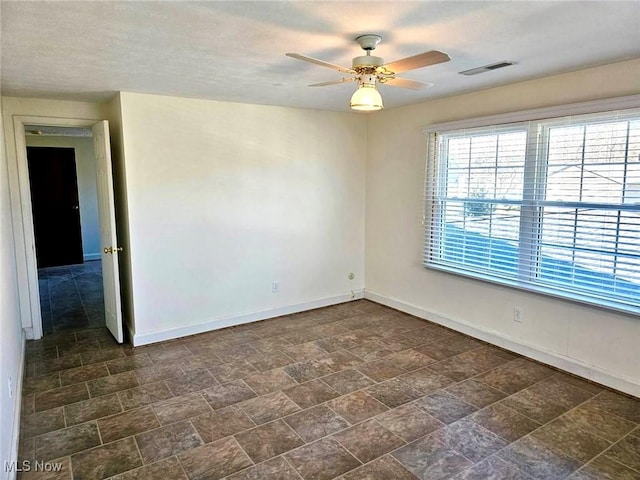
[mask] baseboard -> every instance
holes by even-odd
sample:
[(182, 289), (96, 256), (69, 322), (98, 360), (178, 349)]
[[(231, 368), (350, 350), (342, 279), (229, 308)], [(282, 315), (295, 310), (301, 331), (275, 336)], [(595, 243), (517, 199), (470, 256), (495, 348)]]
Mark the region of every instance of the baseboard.
[(83, 260), (86, 261), (98, 260), (101, 259), (101, 254), (99, 253), (91, 253), (89, 254), (84, 254), (83, 256)]
[(34, 331), (33, 327), (25, 327), (27, 328), (23, 328), (24, 335), (25, 335), (27, 340), (31, 340), (35, 339)]
[[(23, 330), (22, 337), (22, 345), (19, 363), (18, 375), (15, 382), (13, 399), (14, 401), (14, 415), (11, 436), (10, 435), (11, 447), (9, 465), (17, 465), (19, 452), (20, 428), (22, 401), (23, 380), (25, 371), (26, 357), (26, 336)], [(7, 480), (15, 480), (17, 477), (17, 470), (13, 469), (8, 472)], [(11, 462), (16, 462), (15, 464)]]
[(139, 333), (129, 331), (134, 347), (206, 332), (223, 328), (257, 321), (328, 306), (364, 298), (364, 290), (360, 289), (348, 293), (320, 299), (261, 311), (223, 316), (205, 321), (178, 327), (153, 332)]
[(640, 398), (640, 385), (632, 380), (615, 375), (611, 372), (566, 356), (531, 345), (505, 336), (498, 332), (483, 329), (471, 323), (451, 319), (397, 299), (388, 297), (366, 290), (364, 298), (433, 322), (516, 353), (598, 383)]

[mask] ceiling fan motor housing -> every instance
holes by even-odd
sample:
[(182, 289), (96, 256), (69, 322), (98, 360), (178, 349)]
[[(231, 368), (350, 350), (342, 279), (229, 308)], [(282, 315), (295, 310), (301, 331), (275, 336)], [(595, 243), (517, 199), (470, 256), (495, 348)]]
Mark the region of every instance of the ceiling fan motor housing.
[(368, 55), (360, 56), (353, 58), (352, 65), (352, 69), (359, 73), (370, 73), (365, 70), (370, 70), (372, 71), (384, 64), (384, 59), (380, 57)]

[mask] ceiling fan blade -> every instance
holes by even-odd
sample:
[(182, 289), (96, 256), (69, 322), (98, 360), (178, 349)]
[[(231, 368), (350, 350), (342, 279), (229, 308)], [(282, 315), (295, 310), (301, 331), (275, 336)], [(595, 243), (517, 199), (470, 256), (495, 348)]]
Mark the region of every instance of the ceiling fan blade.
[(450, 57), (445, 53), (438, 51), (429, 51), (424, 53), (398, 60), (384, 65), (384, 68), (395, 73), (399, 73), (432, 65), (449, 61)]
[(349, 68), (340, 66), (310, 57), (303, 55), (295, 53), (286, 53), (287, 56), (300, 60), (326, 67), (340, 72), (347, 73), (356, 73)]
[(423, 82), (401, 78), (395, 78), (387, 80), (381, 83), (385, 85), (389, 85), (397, 87), (406, 88), (414, 90), (418, 90), (429, 87), (433, 87), (433, 83)]
[(359, 79), (356, 77), (346, 77), (341, 79), (333, 81), (329, 81), (308, 85), (311, 87), (317, 87), (326, 86), (344, 83), (347, 82), (357, 81)]

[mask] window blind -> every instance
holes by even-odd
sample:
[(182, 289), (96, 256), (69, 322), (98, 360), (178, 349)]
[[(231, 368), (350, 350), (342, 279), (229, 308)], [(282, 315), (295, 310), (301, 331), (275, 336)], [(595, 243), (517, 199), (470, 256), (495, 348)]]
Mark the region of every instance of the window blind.
[(424, 259), (425, 266), (605, 305), (636, 313), (640, 311), (640, 109), (601, 113), (435, 132), (429, 134), (426, 186), (426, 229)]

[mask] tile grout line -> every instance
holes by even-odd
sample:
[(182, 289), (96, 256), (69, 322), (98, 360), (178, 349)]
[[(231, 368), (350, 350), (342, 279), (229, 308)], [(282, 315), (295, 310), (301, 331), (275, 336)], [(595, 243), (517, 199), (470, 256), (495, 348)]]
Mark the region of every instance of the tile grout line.
[[(619, 440), (614, 442), (610, 442), (611, 444), (605, 449), (597, 455), (584, 464), (586, 465), (592, 462), (597, 458), (603, 455), (625, 439), (629, 437), (634, 437), (633, 433), (637, 427), (624, 434)], [(618, 460), (609, 458), (609, 459), (630, 469), (640, 474), (640, 470), (637, 469)]]
[(192, 419), (197, 417), (198, 416), (195, 417), (190, 417), (187, 419), (186, 420), (196, 433), (197, 437), (201, 443), (202, 444), (198, 446), (203, 446), (207, 444), (202, 438), (198, 430), (194, 425), (192, 421)]
[(300, 480), (304, 480), (300, 473), (298, 471), (284, 455), (285, 454), (281, 454), (281, 458), (285, 461), (286, 464), (288, 464), (298, 477)]
[[(501, 404), (501, 406), (510, 410), (531, 420), (540, 425), (540, 426), (520, 438), (522, 438), (535, 432), (575, 410), (597, 397), (601, 392), (570, 408), (561, 414), (553, 418), (546, 423), (542, 423), (507, 405)], [(606, 438), (602, 437), (597, 433), (587, 431), (580, 427), (576, 426), (575, 428), (580, 431), (594, 436), (609, 443), (614, 444), (634, 431), (636, 427), (625, 434), (618, 440), (612, 442)], [(632, 423), (636, 423), (619, 416), (614, 413), (607, 411), (606, 413), (619, 419), (625, 421)], [(492, 404), (500, 403), (504, 398)]]
[[(578, 468), (567, 475), (572, 475), (574, 472), (579, 470), (611, 448), (615, 444), (619, 442), (620, 440), (633, 431), (632, 430), (616, 442), (610, 442), (606, 439), (602, 438), (596, 434), (585, 431), (578, 427), (574, 427), (584, 433), (591, 434), (600, 439), (608, 442), (611, 444), (604, 450), (598, 454), (586, 461), (583, 461), (564, 451), (558, 447), (554, 448), (545, 444), (543, 446), (554, 453), (563, 455), (581, 464)], [(558, 416), (543, 424), (539, 427), (531, 431), (494, 453), (495, 454), (510, 447), (512, 444), (528, 437), (532, 438), (536, 442), (536, 438), (531, 435), (570, 412), (577, 409), (583, 404), (594, 398), (601, 393), (601, 392), (575, 406)], [(511, 461), (502, 459), (511, 465), (516, 466)], [(518, 413), (520, 413), (508, 407), (506, 407)], [(525, 415), (521, 414), (527, 418), (531, 419)]]
[[(370, 420), (382, 428), (390, 432), (392, 436), (398, 439), (402, 442), (402, 445), (383, 454), (375, 458), (377, 459), (381, 457), (388, 454), (392, 451), (395, 451), (400, 449), (411, 443), (406, 441), (392, 431), (388, 429), (383, 425), (380, 424), (378, 420), (374, 417), (371, 418), (360, 423), (359, 425), (369, 420)], [(337, 439), (334, 439), (342, 446), (357, 459), (360, 460), (363, 465), (369, 463), (375, 459), (368, 462), (364, 462), (352, 452), (348, 449), (349, 448)], [(356, 427), (354, 426), (343, 430), (339, 432), (336, 432), (332, 435), (334, 436), (345, 431), (346, 431)]]
[[(304, 411), (313, 408), (320, 406), (325, 406), (334, 413), (337, 417), (346, 421), (345, 419), (327, 405), (324, 405), (332, 400), (327, 401), (316, 405), (307, 409), (292, 413), (282, 417), (280, 417), (244, 430), (228, 436), (222, 438), (227, 438), (231, 436), (235, 437), (237, 435), (254, 429), (260, 427), (282, 420), (293, 432), (297, 436), (305, 443), (300, 446), (283, 453), (270, 458), (259, 463), (266, 462), (278, 456), (283, 456), (291, 452), (298, 450), (322, 440), (331, 439), (335, 435), (339, 433), (343, 432), (349, 429), (354, 428), (370, 420), (375, 420), (377, 416), (381, 415), (388, 412), (388, 410), (377, 415), (372, 417), (367, 418), (359, 422), (352, 424), (347, 421), (348, 426), (338, 431), (326, 434), (311, 441), (307, 442), (298, 435), (288, 423), (286, 419)], [(364, 465), (358, 458), (343, 445), (339, 441), (334, 439), (337, 442), (359, 461)], [(392, 451), (394, 451), (407, 445), (409, 442), (403, 441), (405, 440), (399, 437), (398, 438), (405, 444)], [(430, 433), (418, 438), (417, 440), (428, 436), (434, 432), (430, 432)], [(388, 430), (385, 426), (381, 426), (387, 430)], [(395, 435), (392, 431), (388, 431), (394, 435)], [(243, 401), (238, 403), (244, 403)], [(215, 441), (222, 440), (220, 439)]]
[(90, 324), (85, 303), (83, 299), (77, 284), (76, 277), (72, 272), (72, 278), (76, 291), (84, 312), (85, 319), (90, 326)]
[(184, 474), (187, 479), (189, 479), (189, 477), (179, 456), (179, 455), (176, 454), (175, 456), (177, 460), (179, 466), (181, 470)]
[[(496, 458), (500, 461), (515, 469), (516, 471), (524, 476), (524, 480), (537, 480), (527, 473), (523, 471), (520, 467), (513, 464), (501, 458), (496, 455), (500, 450), (498, 450), (479, 462), (476, 463), (468, 468), (472, 468), (478, 463), (480, 463), (492, 457)], [(575, 472), (573, 472), (568, 475), (570, 475)]]
[[(142, 457), (142, 454), (135, 434), (124, 438), (132, 438), (134, 444), (136, 448), (136, 451), (142, 464), (141, 467), (147, 466), (146, 465), (143, 455)], [(139, 432), (142, 433), (144, 432)], [(121, 472), (124, 473), (126, 472)]]
[[(244, 454), (248, 458), (252, 465), (248, 466), (247, 469), (257, 465), (253, 459), (246, 450), (237, 439), (234, 433), (234, 435), (229, 436), (225, 437), (228, 439), (230, 438), (235, 444)], [(275, 456), (258, 463), (263, 463), (271, 459), (271, 458), (275, 458)], [(215, 442), (220, 441), (224, 439), (220, 439)], [(214, 442), (210, 442), (210, 444), (216, 443)], [(235, 475), (236, 472), (231, 473)], [(237, 472), (242, 471), (241, 469)]]

